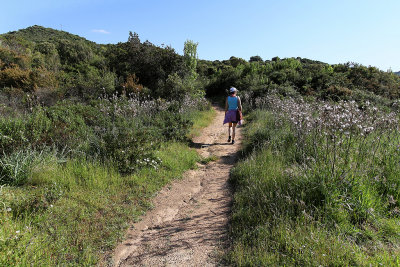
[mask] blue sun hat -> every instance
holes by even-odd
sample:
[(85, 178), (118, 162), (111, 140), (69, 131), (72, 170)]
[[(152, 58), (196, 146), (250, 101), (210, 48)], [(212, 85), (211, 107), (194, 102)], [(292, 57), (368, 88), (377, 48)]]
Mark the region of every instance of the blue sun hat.
[(238, 91), (237, 90), (235, 87), (231, 87), (229, 91), (231, 92), (229, 93), (233, 93)]

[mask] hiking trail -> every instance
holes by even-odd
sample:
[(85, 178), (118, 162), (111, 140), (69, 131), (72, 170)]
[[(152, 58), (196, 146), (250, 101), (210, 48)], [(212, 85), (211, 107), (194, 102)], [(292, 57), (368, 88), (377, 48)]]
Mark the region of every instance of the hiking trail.
[(219, 160), (211, 162), (206, 165), (199, 164), (198, 169), (185, 172), (182, 179), (173, 181), (162, 189), (153, 200), (153, 209), (149, 210), (139, 222), (133, 224), (126, 234), (124, 241), (118, 245), (114, 252), (113, 261), (115, 266), (218, 266), (219, 255), (224, 252), (228, 244), (228, 223), (232, 198), (231, 191), (228, 183), (229, 173), (236, 160), (236, 155), (241, 142), (241, 128), (236, 129), (236, 141), (234, 145), (227, 143), (227, 124), (223, 125), (224, 111), (218, 107), (214, 107), (217, 114), (212, 123), (201, 131), (201, 135), (193, 139), (193, 145), (202, 157), (208, 157), (214, 154)]

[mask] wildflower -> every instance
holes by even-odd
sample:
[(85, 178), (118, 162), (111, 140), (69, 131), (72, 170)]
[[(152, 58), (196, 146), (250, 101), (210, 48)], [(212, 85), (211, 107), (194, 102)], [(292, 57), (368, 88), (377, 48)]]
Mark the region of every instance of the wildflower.
[(374, 129), (374, 127), (370, 126), (372, 127), (368, 127), (364, 129), (364, 132), (367, 134), (371, 133)]
[(370, 214), (373, 214), (374, 210), (373, 208), (370, 208), (366, 211)]
[(6, 210), (7, 212), (11, 212), (12, 210), (9, 206)]
[(397, 201), (396, 201), (392, 195), (389, 195), (388, 199), (389, 198), (388, 202), (389, 200), (389, 203), (394, 205), (394, 203), (395, 205)]

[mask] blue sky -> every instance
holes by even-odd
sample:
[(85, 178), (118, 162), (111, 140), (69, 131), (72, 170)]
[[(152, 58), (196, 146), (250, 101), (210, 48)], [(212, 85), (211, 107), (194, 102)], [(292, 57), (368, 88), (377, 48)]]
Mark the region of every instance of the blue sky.
[(137, 32), (142, 41), (148, 40), (157, 45), (171, 45), (178, 53), (182, 54), (184, 41), (188, 39), (198, 42), (199, 59), (220, 60), (235, 56), (248, 60), (251, 56), (260, 55), (264, 60), (277, 56), (282, 58), (299, 56), (333, 64), (351, 61), (374, 66), (386, 71), (390, 68), (394, 71), (400, 71), (400, 0), (394, 0), (276, 0), (250, 0), (246, 1), (228, 0), (205, 0), (199, 1), (169, 0), (117, 0), (113, 1), (97, 0), (15, 0), (2, 2), (0, 13), (0, 33), (21, 29), (35, 24), (56, 29), (61, 29), (99, 43), (114, 43), (127, 41), (129, 31)]

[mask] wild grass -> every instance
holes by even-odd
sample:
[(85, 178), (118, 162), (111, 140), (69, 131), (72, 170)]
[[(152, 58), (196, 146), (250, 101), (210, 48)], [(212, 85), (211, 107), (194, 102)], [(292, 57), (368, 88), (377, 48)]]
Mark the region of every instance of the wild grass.
[(195, 167), (199, 157), (197, 153), (182, 143), (165, 143), (157, 153), (161, 163), (156, 167), (145, 167), (133, 175), (122, 176), (115, 168), (82, 159), (70, 160), (63, 164), (59, 164), (51, 161), (39, 169), (33, 170), (25, 185), (20, 187), (2, 186), (1, 191), (1, 207), (0, 220), (2, 226), (0, 230), (0, 266), (21, 265), (49, 266), (60, 265), (93, 265), (121, 239), (129, 223), (138, 219), (150, 206), (150, 200), (158, 190), (173, 179), (180, 177), (185, 170)]
[(211, 156), (206, 157), (201, 160), (200, 163), (205, 164), (205, 165), (211, 162), (217, 161), (219, 158), (219, 157), (215, 155), (211, 155)]
[(247, 119), (250, 123), (246, 127), (246, 140), (243, 152), (245, 156), (232, 171), (231, 181), (235, 190), (231, 232), (234, 241), (228, 257), (231, 264), (239, 266), (350, 266), (397, 266), (400, 262), (400, 242), (399, 203), (400, 169), (399, 136), (397, 126), (397, 115), (386, 113), (371, 107), (374, 112), (370, 113), (368, 107), (359, 108), (353, 103), (339, 103), (323, 108), (317, 103), (303, 103), (299, 105), (283, 101), (252, 112)]
[(190, 116), (192, 122), (193, 120), (193, 126), (188, 134), (188, 138), (191, 139), (194, 137), (199, 136), (201, 132), (201, 128), (202, 129), (210, 124), (214, 118), (216, 113), (214, 109), (210, 108), (210, 109), (204, 111), (200, 113), (198, 112), (192, 113)]

